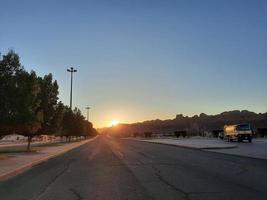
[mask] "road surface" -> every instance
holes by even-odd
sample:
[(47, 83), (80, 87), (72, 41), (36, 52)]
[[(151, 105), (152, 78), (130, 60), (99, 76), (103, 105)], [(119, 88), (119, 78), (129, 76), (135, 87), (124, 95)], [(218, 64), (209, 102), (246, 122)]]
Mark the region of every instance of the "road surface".
[(175, 147), (165, 145), (145, 143), (143, 142), (114, 139), (104, 136), (100, 136), (95, 140), (56, 158), (50, 160), (37, 166), (26, 172), (4, 182), (0, 182), (0, 200), (29, 200), (33, 199), (44, 200), (107, 200), (111, 199), (118, 200), (144, 200), (148, 199), (169, 200), (189, 199), (196, 200), (208, 200), (213, 199), (232, 200), (248, 200), (267, 199), (267, 161), (236, 156)]

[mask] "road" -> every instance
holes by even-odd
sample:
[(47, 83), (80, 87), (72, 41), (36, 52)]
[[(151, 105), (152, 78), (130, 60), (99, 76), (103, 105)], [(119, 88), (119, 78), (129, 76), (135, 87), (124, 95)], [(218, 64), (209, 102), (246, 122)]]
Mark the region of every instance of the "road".
[(237, 156), (197, 150), (181, 148), (171, 146), (133, 141), (114, 139), (105, 136), (101, 136), (91, 142), (58, 157), (41, 164), (24, 173), (4, 182), (0, 182), (0, 200), (29, 200), (33, 199), (44, 200), (88, 200), (107, 200), (111, 199), (118, 200), (152, 199), (165, 200), (179, 199), (206, 200), (215, 199), (232, 200), (248, 200), (267, 199), (267, 160), (254, 159)]

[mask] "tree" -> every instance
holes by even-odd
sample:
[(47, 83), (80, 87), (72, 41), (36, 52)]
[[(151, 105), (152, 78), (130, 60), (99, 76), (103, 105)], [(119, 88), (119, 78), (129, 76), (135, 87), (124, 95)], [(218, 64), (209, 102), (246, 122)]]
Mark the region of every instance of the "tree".
[(5, 54), (0, 61), (0, 128), (0, 135), (7, 135), (13, 133), (21, 134), (28, 137), (28, 145), (27, 149), (30, 150), (30, 145), (32, 138), (37, 132), (40, 128), (43, 118), (43, 113), (38, 110), (38, 108), (40, 105), (40, 100), (38, 97), (40, 89), (37, 77), (35, 72), (33, 71), (29, 73), (25, 71), (20, 63), (19, 56), (12, 50)]
[(63, 103), (61, 102), (59, 102), (56, 106), (54, 115), (51, 122), (51, 129), (50, 129), (53, 134), (57, 135), (61, 135), (63, 127), (62, 128), (64, 114), (65, 110), (65, 107)]
[(84, 116), (82, 115), (80, 110), (76, 108), (72, 111), (69, 107), (65, 107), (65, 111), (63, 119), (62, 124), (63, 129), (61, 135), (66, 137), (70, 140), (71, 137), (76, 137), (85, 136), (83, 137), (93, 136), (97, 135), (97, 132), (93, 127), (92, 123), (89, 122), (85, 120)]
[(2, 130), (6, 130), (0, 132), (0, 135), (7, 134), (10, 132), (12, 132), (9, 126), (11, 124), (15, 122), (16, 120), (15, 115), (16, 117), (17, 93), (16, 95), (17, 89), (17, 75), (23, 71), (23, 68), (21, 64), (20, 65), (19, 56), (12, 50), (10, 50), (7, 54), (2, 57), (2, 59), (0, 56), (0, 106), (1, 104), (0, 111), (0, 125)]
[[(43, 112), (43, 121), (41, 126), (40, 133), (41, 134), (45, 133), (46, 134), (53, 134), (54, 128), (55, 128), (53, 123), (55, 123), (56, 119), (54, 119), (56, 116), (56, 111), (58, 104), (57, 105), (59, 91), (58, 93), (58, 86), (57, 81), (53, 81), (53, 77), (51, 73), (49, 74), (44, 76), (43, 78), (39, 77), (38, 79), (40, 87), (40, 91), (39, 95), (40, 101), (39, 111)], [(61, 106), (61, 105), (62, 104), (58, 105)]]
[(16, 101), (16, 123), (20, 126), (15, 132), (28, 137), (28, 144), (27, 149), (29, 152), (31, 142), (33, 137), (38, 134), (38, 130), (39, 131), (43, 122), (43, 112), (39, 109), (41, 101), (39, 97), (40, 89), (38, 79), (34, 71), (30, 73), (24, 71), (19, 73), (16, 87), (18, 91), (15, 93), (19, 96)]
[(67, 137), (69, 140), (70, 142), (70, 137), (74, 135), (75, 129), (75, 119), (73, 111), (69, 108), (70, 107), (65, 106), (65, 110), (62, 123), (62, 131), (61, 135)]
[(84, 117), (81, 113), (81, 111), (77, 108), (76, 107), (73, 111), (73, 126), (74, 128), (71, 134), (71, 136), (82, 136), (84, 132), (84, 122), (85, 118)]
[(82, 120), (84, 121), (84, 128), (82, 136), (87, 137), (92, 137), (97, 135), (97, 133), (96, 129), (93, 128), (93, 124), (90, 122), (86, 120)]
[(28, 72), (21, 65), (19, 56), (12, 50), (0, 58), (0, 137), (1, 138), (5, 135), (15, 133), (28, 137), (28, 142), (27, 149), (29, 152), (32, 139), (34, 136), (42, 134), (52, 134), (69, 137), (69, 139), (73, 136), (81, 136), (96, 135), (97, 133), (92, 124), (86, 121), (80, 110), (76, 108), (73, 111), (61, 102), (58, 102), (58, 85), (56, 80), (53, 80), (52, 74), (45, 75), (44, 77), (38, 77), (34, 71)]

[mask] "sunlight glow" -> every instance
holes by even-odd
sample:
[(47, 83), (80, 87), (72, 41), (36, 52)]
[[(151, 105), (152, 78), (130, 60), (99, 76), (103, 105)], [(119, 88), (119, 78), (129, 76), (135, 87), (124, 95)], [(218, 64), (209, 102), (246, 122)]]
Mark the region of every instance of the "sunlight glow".
[(117, 120), (112, 120), (110, 124), (110, 126), (117, 126), (119, 123), (119, 121)]

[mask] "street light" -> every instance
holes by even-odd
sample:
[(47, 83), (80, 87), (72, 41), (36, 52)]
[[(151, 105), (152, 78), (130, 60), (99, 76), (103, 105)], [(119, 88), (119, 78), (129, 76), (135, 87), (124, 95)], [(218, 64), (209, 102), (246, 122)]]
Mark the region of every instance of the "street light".
[(72, 92), (73, 78), (73, 73), (78, 71), (72, 67), (68, 68), (70, 69), (66, 69), (68, 70), (66, 71), (71, 73), (71, 82), (70, 97), (70, 108), (72, 111)]
[(92, 108), (90, 107), (86, 107), (87, 111), (87, 121), (89, 121), (89, 110)]

